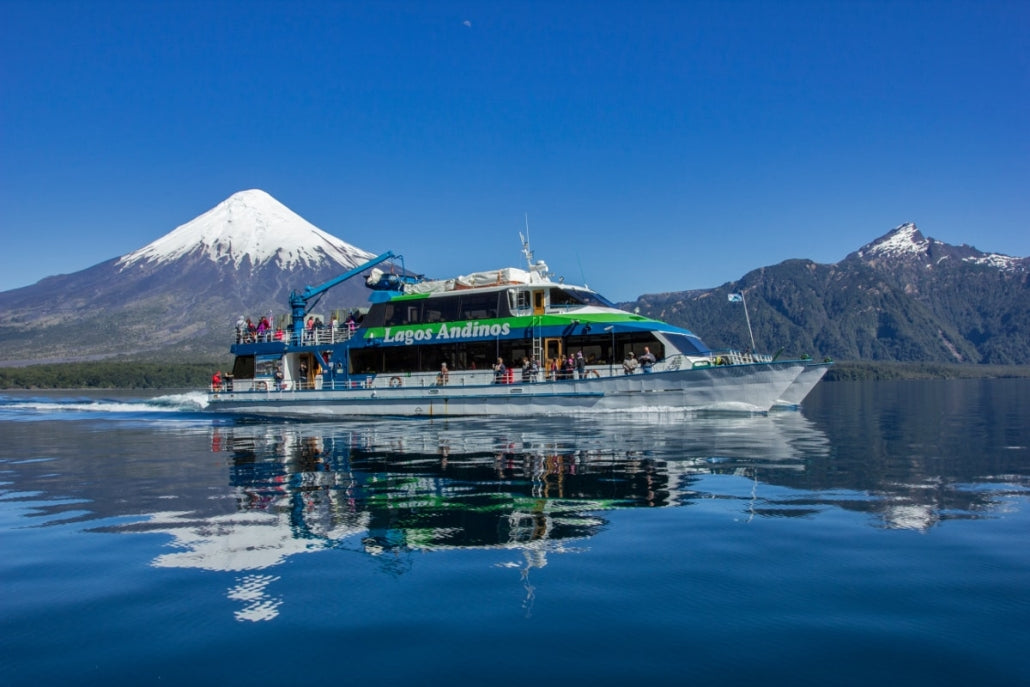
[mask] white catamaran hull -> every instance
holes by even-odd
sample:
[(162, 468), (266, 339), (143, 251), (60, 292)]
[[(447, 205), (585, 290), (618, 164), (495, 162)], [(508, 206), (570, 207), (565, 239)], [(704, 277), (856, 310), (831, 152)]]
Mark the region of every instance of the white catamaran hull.
[(585, 379), (527, 384), (499, 384), (460, 386), (393, 387), (386, 385), (347, 389), (223, 392), (211, 395), (209, 410), (243, 414), (300, 418), (355, 416), (456, 416), (489, 415), (521, 416), (615, 411), (718, 410), (761, 412), (769, 410), (807, 367), (803, 361), (720, 366), (609, 377), (589, 377)]
[(831, 363), (826, 362), (822, 363), (809, 363), (778, 399), (776, 405), (780, 407), (793, 408), (800, 406), (803, 400), (812, 390), (829, 370)]

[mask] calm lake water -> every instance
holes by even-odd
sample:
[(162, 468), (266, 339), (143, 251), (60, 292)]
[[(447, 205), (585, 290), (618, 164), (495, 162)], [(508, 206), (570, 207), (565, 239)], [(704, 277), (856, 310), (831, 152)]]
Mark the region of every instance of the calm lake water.
[(244, 421), (198, 411), (201, 394), (138, 396), (9, 393), (0, 397), (0, 685), (480, 684), (493, 686), (674, 684), (839, 685), (1030, 685), (1030, 381), (976, 381), (821, 384), (801, 410), (754, 416), (612, 416), (579, 419), (367, 420), (314, 423)]

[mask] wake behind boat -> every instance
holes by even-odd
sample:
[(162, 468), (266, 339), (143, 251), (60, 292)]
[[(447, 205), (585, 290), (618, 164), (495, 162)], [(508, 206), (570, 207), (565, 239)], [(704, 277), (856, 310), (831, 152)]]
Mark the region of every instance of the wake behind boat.
[[(552, 280), (543, 261), (534, 262), (528, 244), (523, 243), (527, 269), (505, 268), (443, 280), (429, 280), (405, 272), (399, 256), (389, 251), (321, 285), (291, 294), (288, 331), (265, 323), (238, 323), (232, 375), (212, 383), (208, 408), (217, 411), (281, 417), (325, 417), (363, 415), (440, 416), (479, 415), (522, 416), (571, 413), (682, 410), (766, 411), (787, 397), (798, 404), (822, 375), (803, 375), (810, 367), (807, 360), (774, 360), (772, 356), (709, 349), (694, 332), (620, 309), (592, 289)], [(330, 288), (367, 271), (366, 285), (372, 290), (369, 309), (328, 320), (312, 308)], [(388, 262), (393, 265), (388, 273), (378, 266)]]

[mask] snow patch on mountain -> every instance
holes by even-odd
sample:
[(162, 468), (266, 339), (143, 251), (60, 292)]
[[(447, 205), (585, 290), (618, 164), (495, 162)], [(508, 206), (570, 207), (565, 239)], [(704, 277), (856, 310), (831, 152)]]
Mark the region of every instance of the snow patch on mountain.
[(188, 255), (201, 254), (216, 263), (232, 263), (237, 269), (248, 258), (253, 269), (273, 261), (282, 269), (287, 270), (302, 266), (317, 267), (334, 262), (345, 267), (354, 267), (371, 259), (375, 255), (345, 242), (319, 229), (298, 215), (264, 191), (253, 189), (236, 193), (210, 210), (144, 247), (121, 257), (115, 265), (123, 269), (138, 263), (160, 264), (173, 262)]
[(1024, 260), (1010, 256), (999, 254), (985, 254), (981, 255), (968, 257), (964, 259), (965, 262), (975, 264), (984, 265), (1007, 271), (1017, 270), (1023, 267)]
[(915, 255), (926, 254), (932, 240), (924, 238), (914, 223), (906, 223), (896, 228), (876, 241), (862, 248), (858, 253), (861, 258), (870, 257)]

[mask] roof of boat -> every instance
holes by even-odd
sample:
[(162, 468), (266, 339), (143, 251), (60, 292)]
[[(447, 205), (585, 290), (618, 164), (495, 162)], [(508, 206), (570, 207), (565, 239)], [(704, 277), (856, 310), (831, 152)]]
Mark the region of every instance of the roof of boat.
[[(546, 264), (541, 260), (525, 269), (507, 267), (491, 270), (475, 272), (447, 279), (423, 279), (402, 284), (400, 290), (402, 295), (430, 294), (477, 289), (486, 289), (494, 287), (537, 285), (544, 286), (555, 286), (580, 290), (591, 291), (590, 287), (566, 284), (562, 281), (555, 282), (550, 277)], [(374, 268), (367, 282), (372, 286), (385, 274), (380, 270)]]

